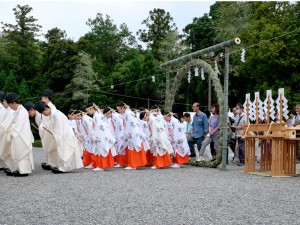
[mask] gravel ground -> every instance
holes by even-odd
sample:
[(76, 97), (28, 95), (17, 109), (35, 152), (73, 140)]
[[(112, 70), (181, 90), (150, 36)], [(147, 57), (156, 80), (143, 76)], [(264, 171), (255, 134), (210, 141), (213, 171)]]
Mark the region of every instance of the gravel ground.
[(235, 165), (229, 165), (227, 171), (187, 166), (180, 169), (171, 169), (151, 170), (147, 168), (134, 171), (126, 171), (122, 169), (113, 169), (103, 172), (95, 172), (86, 169), (82, 169), (66, 174), (56, 174), (41, 169), (40, 164), (43, 160), (44, 152), (40, 149), (34, 149), (35, 171), (28, 177), (7, 177), (4, 172), (0, 172), (0, 224), (33, 225), (49, 224), (53, 225), (74, 224), (126, 224), (130, 225), (139, 224), (239, 224), (300, 224), (300, 177), (288, 178), (273, 178), (241, 173), (242, 168)]

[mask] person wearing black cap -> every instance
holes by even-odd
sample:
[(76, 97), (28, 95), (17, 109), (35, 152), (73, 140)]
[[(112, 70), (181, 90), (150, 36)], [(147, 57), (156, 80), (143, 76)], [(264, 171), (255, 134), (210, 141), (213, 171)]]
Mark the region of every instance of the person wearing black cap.
[(26, 110), (27, 110), (30, 117), (34, 117), (37, 125), (43, 148), (45, 152), (45, 161), (41, 165), (44, 170), (51, 170), (51, 166), (54, 166), (58, 164), (57, 148), (55, 139), (53, 137), (44, 127), (47, 127), (47, 121), (49, 124), (50, 120), (48, 119), (43, 118), (42, 114), (35, 110), (34, 105), (32, 102), (27, 102), (23, 105)]
[(56, 109), (55, 105), (51, 102), (53, 95), (54, 97), (54, 92), (50, 89), (47, 89), (43, 90), (42, 94), (42, 98), (41, 100), (45, 102), (48, 106), (48, 107), (52, 109)]
[(6, 125), (5, 131), (9, 133), (8, 137), (10, 140), (10, 147), (9, 156), (4, 160), (9, 169), (5, 171), (7, 175), (22, 176), (26, 176), (31, 173), (34, 168), (32, 150), (32, 144), (34, 141), (30, 126), (30, 123), (26, 109), (18, 103), (19, 96), (14, 93), (10, 93), (5, 96), (6, 103), (8, 103), (9, 107), (15, 111), (13, 118), (10, 123)]
[(80, 168), (83, 166), (80, 154), (80, 151), (77, 144), (77, 140), (69, 124), (68, 119), (62, 112), (56, 109), (51, 109), (44, 101), (40, 101), (35, 104), (34, 108), (40, 113), (49, 118), (50, 123), (45, 124), (44, 128), (48, 133), (52, 135), (56, 142), (57, 147), (57, 151), (58, 163), (51, 168), (53, 173), (62, 173), (70, 171), (76, 169)]

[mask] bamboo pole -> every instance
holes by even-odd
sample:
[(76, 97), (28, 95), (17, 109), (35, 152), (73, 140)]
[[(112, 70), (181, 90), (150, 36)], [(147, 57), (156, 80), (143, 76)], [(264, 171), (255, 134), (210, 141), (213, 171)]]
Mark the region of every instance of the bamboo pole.
[(225, 171), (226, 169), (227, 154), (228, 134), (227, 126), (228, 108), (228, 93), (229, 73), (229, 47), (225, 47), (225, 66), (224, 85), (224, 106), (223, 113), (222, 132), (222, 170)]
[(225, 47), (229, 47), (236, 44), (239, 45), (241, 42), (240, 38), (237, 37), (237, 38), (226, 41), (201, 50), (197, 51), (181, 57), (175, 59), (164, 63), (159, 66), (164, 67), (165, 67), (177, 64), (184, 61), (189, 60), (196, 57), (206, 54), (207, 54), (214, 51), (218, 51), (225, 48)]

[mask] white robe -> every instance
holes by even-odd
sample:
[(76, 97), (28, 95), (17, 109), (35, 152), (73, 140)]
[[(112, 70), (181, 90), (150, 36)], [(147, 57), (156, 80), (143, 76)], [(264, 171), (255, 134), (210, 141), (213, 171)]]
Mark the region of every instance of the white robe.
[(117, 140), (116, 145), (116, 150), (117, 154), (124, 155), (125, 155), (125, 150), (127, 147), (127, 143), (125, 139), (125, 126), (124, 128), (122, 117), (119, 113), (114, 112), (113, 111), (111, 120), (110, 122), (113, 129), (116, 140)]
[(117, 156), (115, 146), (116, 139), (112, 133), (110, 128), (106, 120), (106, 118), (102, 113), (96, 112), (93, 116), (93, 120), (94, 132), (92, 139), (93, 141), (93, 154), (96, 155), (106, 157), (109, 153), (110, 150), (112, 155), (113, 156)]
[(11, 142), (10, 155), (12, 162), (12, 164), (8, 166), (11, 171), (18, 171), (22, 174), (26, 174), (31, 173), (34, 168), (32, 150), (32, 144), (34, 141), (30, 126), (30, 123), (27, 110), (21, 105), (19, 105), (14, 115), (14, 117), (10, 124), (6, 128), (6, 132), (9, 132), (8, 136), (8, 140)]
[(76, 135), (78, 147), (80, 151), (80, 155), (83, 156), (83, 150), (84, 148), (83, 144), (83, 140), (80, 136), (80, 130), (82, 126), (81, 125), (81, 121), (79, 120), (74, 120), (75, 124), (76, 124), (76, 128), (75, 128), (76, 130), (75, 137)]
[(6, 167), (13, 167), (13, 162), (10, 153), (11, 143), (8, 141), (9, 137), (9, 133), (8, 131), (11, 124), (13, 120), (15, 113), (15, 112), (13, 109), (9, 108), (7, 108), (3, 119), (4, 120), (0, 121), (0, 160), (2, 160), (2, 163), (6, 165)]
[(174, 150), (174, 156), (175, 156), (177, 152), (179, 155), (183, 157), (187, 155), (185, 154), (190, 154), (190, 148), (189, 148), (186, 136), (181, 124), (180, 123), (178, 119), (177, 119), (172, 116), (170, 121), (168, 123), (167, 121), (168, 130), (168, 134), (169, 140), (170, 140)]
[(2, 122), (4, 118), (6, 113), (6, 109), (2, 104), (1, 102), (0, 104), (0, 124)]
[[(2, 122), (4, 118), (6, 113), (6, 109), (5, 108), (2, 104), (1, 102), (0, 105), (0, 124)], [(5, 165), (4, 161), (0, 159), (0, 168), (6, 167), (5, 166)]]
[(125, 123), (125, 140), (127, 143), (129, 151), (130, 150), (136, 150), (138, 153), (142, 148), (142, 146), (145, 142), (145, 140), (142, 134), (140, 126), (135, 117), (133, 112), (128, 108), (125, 110), (125, 114), (123, 115), (123, 119)]
[(93, 119), (90, 117), (84, 114), (81, 120), (79, 131), (79, 138), (83, 140), (83, 149), (89, 152), (90, 153), (92, 153), (92, 148), (91, 135), (93, 135)]
[(55, 166), (57, 166), (59, 170), (65, 172), (83, 167), (83, 166), (80, 154), (80, 150), (78, 149), (77, 140), (69, 124), (68, 119), (61, 111), (51, 109), (51, 113), (49, 117), (51, 122), (47, 128), (53, 135), (56, 142), (57, 148), (57, 153), (59, 164)]
[(150, 114), (149, 119), (149, 123), (148, 121), (150, 131), (151, 133), (150, 138), (151, 142), (151, 151), (155, 157), (156, 156), (158, 155), (162, 156), (167, 153), (171, 154), (173, 153), (173, 149), (170, 141), (169, 141), (167, 133), (165, 128), (160, 117), (156, 117)]
[(50, 118), (44, 116), (38, 112), (36, 112), (35, 119), (36, 124), (38, 125), (40, 138), (41, 138), (42, 145), (46, 155), (45, 160), (45, 162), (49, 165), (53, 167), (55, 167), (59, 165), (59, 159), (57, 149), (56, 140), (55, 140), (53, 135), (46, 130), (47, 128), (48, 127), (52, 127)]

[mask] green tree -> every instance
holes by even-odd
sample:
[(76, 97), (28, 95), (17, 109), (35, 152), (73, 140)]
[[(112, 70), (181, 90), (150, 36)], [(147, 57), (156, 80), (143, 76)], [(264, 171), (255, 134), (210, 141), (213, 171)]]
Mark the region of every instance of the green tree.
[(114, 23), (110, 16), (106, 15), (105, 17), (100, 13), (98, 13), (95, 19), (88, 19), (87, 25), (91, 28), (91, 31), (82, 37), (79, 41), (79, 45), (81, 49), (91, 55), (92, 58), (96, 57), (94, 66), (98, 64), (105, 68), (100, 69), (101, 73), (98, 73), (98, 68), (96, 68), (98, 75), (103, 75), (108, 74), (112, 71), (114, 66), (122, 60), (122, 55), (128, 50), (128, 46), (137, 45), (134, 37), (128, 29), (128, 27), (124, 24), (120, 25), (120, 30)]
[(160, 47), (158, 50), (158, 54), (160, 55), (160, 59), (164, 62), (169, 60), (174, 59), (187, 53), (190, 53), (190, 49), (186, 47), (182, 41), (180, 36), (178, 32), (176, 31), (175, 31), (167, 34), (167, 35), (160, 43)]
[(42, 43), (44, 54), (43, 67), (44, 79), (48, 86), (56, 92), (60, 92), (65, 90), (66, 85), (69, 84), (73, 76), (76, 67), (79, 62), (78, 49), (76, 43), (72, 40), (67, 38), (66, 33), (58, 28), (54, 28), (50, 30), (45, 34), (46, 42)]
[[(84, 103), (88, 103), (91, 98), (91, 94), (96, 94), (99, 89), (98, 85), (96, 85), (97, 78), (97, 74), (93, 71), (92, 65), (92, 61), (89, 55), (83, 52), (80, 56), (80, 61), (75, 70), (75, 72), (70, 84), (68, 85), (67, 86), (66, 90), (69, 90), (73, 92), (72, 99), (72, 107), (79, 106)], [(78, 103), (77, 105), (75, 104)]]
[(137, 36), (138, 34), (140, 40), (146, 43), (148, 48), (152, 50), (155, 59), (161, 60), (161, 58), (159, 54), (158, 53), (158, 49), (159, 51), (161, 41), (165, 39), (168, 34), (177, 30), (177, 28), (169, 12), (167, 12), (163, 9), (155, 8), (149, 12), (149, 14), (148, 18), (142, 21), (142, 24), (146, 26), (146, 29), (141, 29), (137, 32)]
[(2, 71), (1, 69), (0, 74), (0, 90), (2, 90), (5, 84), (6, 74), (3, 69)]
[(1, 22), (3, 31), (2, 36), (5, 40), (5, 45), (7, 57), (13, 59), (8, 66), (7, 70), (14, 70), (16, 75), (17, 80), (20, 82), (23, 78), (27, 79), (31, 79), (39, 73), (40, 68), (41, 56), (41, 52), (39, 48), (38, 41), (36, 38), (39, 34), (41, 26), (35, 23), (38, 20), (29, 15), (33, 9), (27, 5), (24, 6), (18, 5), (13, 9), (16, 20), (16, 24), (10, 24)]
[(299, 41), (300, 36), (299, 32), (295, 32), (295, 28), (299, 28), (299, 12), (297, 9), (297, 4), (291, 4), (288, 2), (256, 2), (252, 3), (253, 11), (251, 18), (251, 25), (241, 33), (241, 38), (245, 46), (253, 46), (246, 49), (246, 61), (243, 65), (240, 61), (236, 69), (240, 81), (247, 79), (247, 82), (234, 83), (241, 92), (240, 96), (244, 97), (244, 93), (250, 92), (251, 94), (255, 90), (259, 90), (264, 97), (266, 89), (271, 89), (276, 93), (279, 87), (285, 87), (285, 92), (291, 107), (300, 101), (299, 95), (294, 91), (299, 89), (300, 77), (299, 69), (300, 65), (299, 52), (300, 54)]
[[(140, 96), (148, 98), (152, 98), (156, 99), (157, 97), (157, 88), (160, 81), (160, 77), (158, 75), (157, 77), (158, 73), (157, 67), (158, 69), (158, 63), (154, 58), (151, 52), (147, 52), (144, 57), (141, 68), (139, 79), (140, 79), (135, 86), (135, 91), (137, 96)], [(155, 76), (155, 82), (152, 81), (152, 76)]]
[(26, 102), (26, 99), (30, 97), (30, 92), (29, 88), (25, 79), (23, 79), (19, 86), (18, 91), (20, 99), (24, 101), (22, 102)]
[(11, 92), (18, 93), (19, 89), (18, 88), (18, 83), (17, 83), (15, 75), (14, 75), (11, 71), (7, 77), (6, 77), (3, 89), (4, 92), (7, 93)]
[(190, 47), (192, 52), (214, 45), (215, 43), (214, 41), (215, 35), (212, 18), (210, 18), (208, 14), (203, 14), (205, 15), (199, 18), (194, 18), (192, 23), (189, 24), (185, 26), (183, 30), (185, 34), (183, 35), (186, 37), (185, 40), (186, 45)]

